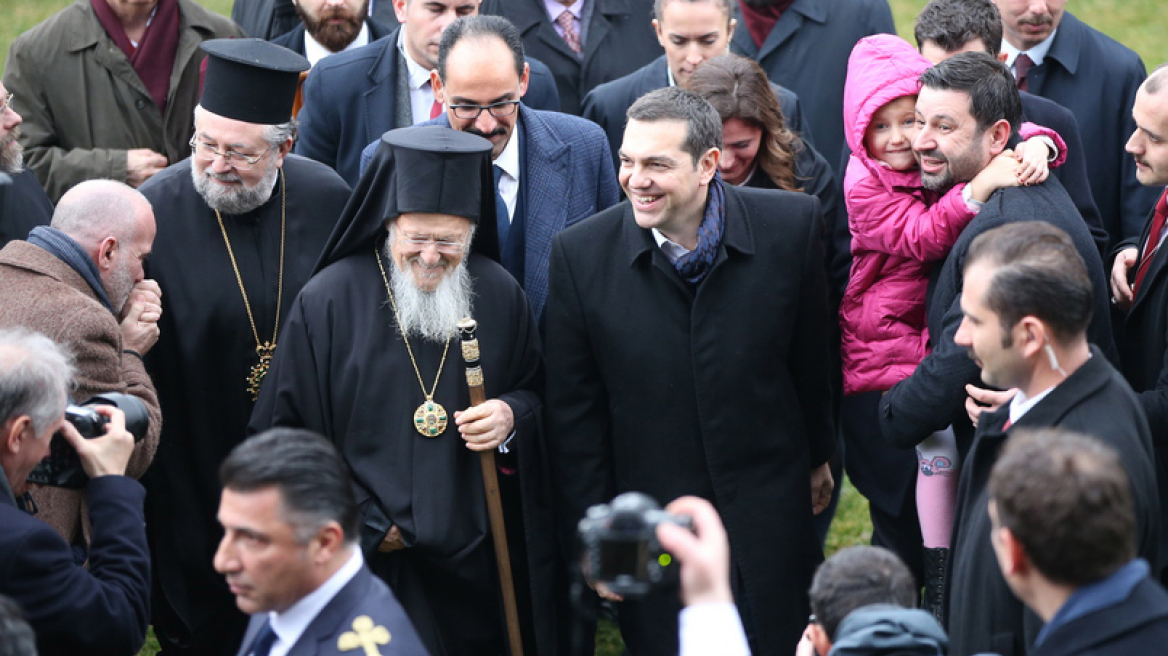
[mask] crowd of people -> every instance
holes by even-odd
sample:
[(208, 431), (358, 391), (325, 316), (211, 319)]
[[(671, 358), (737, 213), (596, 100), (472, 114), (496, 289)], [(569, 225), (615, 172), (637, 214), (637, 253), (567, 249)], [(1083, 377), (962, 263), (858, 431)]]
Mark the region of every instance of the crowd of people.
[[(915, 19), (915, 45), (897, 37), (887, 0), (239, 0), (230, 20), (187, 0), (78, 0), (12, 42), (0, 87), (0, 538), (0, 654), (136, 655), (151, 626), (163, 656), (272, 656), (349, 653), (454, 656), (592, 654), (598, 615), (612, 616), (631, 655), (1153, 654), (1168, 633), (1168, 248), (1168, 67), (1147, 72), (1137, 54), (1074, 17), (1063, 0), (930, 0)], [(847, 548), (824, 562), (823, 545), (845, 473), (869, 502), (873, 546)], [(48, 485), (38, 471), (72, 462), (85, 473), (83, 487)], [(636, 514), (612, 500), (632, 491), (665, 508)], [(135, 408), (109, 406), (112, 392)]]

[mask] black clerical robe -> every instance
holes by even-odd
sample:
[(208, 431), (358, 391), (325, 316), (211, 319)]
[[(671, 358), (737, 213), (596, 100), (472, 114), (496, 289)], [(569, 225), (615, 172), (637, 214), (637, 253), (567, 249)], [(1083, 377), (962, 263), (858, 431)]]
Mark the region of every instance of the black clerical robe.
[[(238, 611), (222, 577), (212, 569), (212, 558), (223, 533), (216, 519), (220, 495), (217, 469), (230, 450), (244, 439), (253, 403), (247, 388), (248, 371), (257, 363), (256, 345), (243, 300), (215, 214), (193, 188), (189, 158), (152, 177), (140, 190), (154, 206), (158, 232), (146, 272), (162, 287), (161, 337), (147, 358), (166, 420), (157, 456), (143, 481), (147, 488), (147, 517), (154, 567), (154, 623), (161, 640), (184, 640), (188, 631), (212, 653), (235, 654), (248, 619)], [(280, 181), (268, 202), (248, 214), (222, 216), (261, 340), (271, 340), (276, 317), (282, 206), (286, 202), (287, 221), (281, 314), (285, 316), (312, 269), (349, 196), (349, 188), (331, 169), (305, 158), (289, 155), (282, 166), (287, 182), (287, 199)], [(277, 345), (283, 344), (283, 318)]]
[[(425, 398), (396, 323), (375, 257), (373, 244), (326, 267), (307, 284), (292, 307), (274, 365), (252, 417), (252, 431), (274, 426), (305, 427), (325, 434), (339, 447), (354, 473), (363, 522), (361, 541), (372, 569), (389, 582), (432, 656), (502, 653), (502, 613), (478, 452), (467, 449), (454, 424), (454, 413), (471, 405), (458, 338), (453, 339), (439, 375), (444, 345), (414, 337), (409, 342), (427, 391), (439, 377), (434, 399), (449, 413), (449, 427), (435, 439), (421, 436), (414, 427), (414, 412)], [(487, 398), (503, 399), (514, 411), (516, 436), (512, 442), (518, 474), (500, 474), (505, 496), (516, 481), (522, 489), (523, 512), (508, 514), (511, 553), (518, 573), (517, 594), (527, 598), (522, 553), (526, 553), (536, 587), (546, 591), (556, 564), (548, 494), (542, 490), (540, 429), (542, 362), (536, 325), (526, 297), (514, 279), (494, 261), (473, 253), (468, 259)], [(375, 550), (392, 523), (400, 528), (407, 548), (386, 555)], [(548, 645), (550, 618), (522, 619)], [(534, 603), (537, 612), (550, 613), (551, 605), (544, 596)], [(527, 531), (514, 531), (524, 519)], [(381, 256), (388, 273), (393, 265)]]
[(12, 176), (12, 184), (0, 190), (0, 249), (9, 241), (26, 239), (29, 233), (34, 227), (50, 225), (54, 208), (37, 179), (30, 169), (25, 168), (22, 172)]

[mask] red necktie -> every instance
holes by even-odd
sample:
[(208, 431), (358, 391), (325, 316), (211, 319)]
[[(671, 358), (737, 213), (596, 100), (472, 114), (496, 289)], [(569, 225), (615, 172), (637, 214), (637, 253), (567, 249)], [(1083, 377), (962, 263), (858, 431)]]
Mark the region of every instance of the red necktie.
[(1168, 213), (1168, 189), (1167, 187), (1160, 197), (1156, 205), (1148, 239), (1142, 251), (1133, 288), (1133, 297), (1138, 291), (1140, 285), (1149, 268), (1152, 260), (1160, 245), (1162, 235)]
[(432, 105), (430, 112), (430, 119), (436, 118), (442, 113), (443, 109), (443, 104), (436, 99), (435, 100)]
[(579, 35), (575, 28), (574, 21), (574, 17), (569, 11), (565, 10), (557, 17), (556, 22), (563, 30), (563, 38), (565, 42), (572, 51), (578, 54), (581, 52), (582, 48)]
[(1014, 64), (1016, 80), (1016, 86), (1019, 91), (1028, 91), (1028, 83), (1027, 76), (1028, 72), (1034, 65), (1033, 61), (1027, 54), (1019, 54), (1015, 60)]

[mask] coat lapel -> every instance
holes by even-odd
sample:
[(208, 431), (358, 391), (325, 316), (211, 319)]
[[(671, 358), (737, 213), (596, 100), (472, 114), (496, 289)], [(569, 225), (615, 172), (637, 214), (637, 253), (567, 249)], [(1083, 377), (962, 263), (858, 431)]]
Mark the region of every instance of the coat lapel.
[(373, 573), (364, 564), (356, 576), (346, 584), (328, 604), (322, 609), (305, 630), (301, 637), (288, 652), (286, 656), (314, 656), (318, 654), (332, 653), (336, 651), (335, 641), (340, 634), (349, 629), (344, 623), (353, 619), (354, 607), (365, 597)]
[[(1129, 311), (1129, 318), (1144, 307), (1154, 285), (1154, 281), (1165, 267), (1165, 259), (1168, 255), (1168, 248), (1161, 248), (1156, 251), (1141, 284), (1142, 293), (1135, 296), (1132, 307)], [(1141, 249), (1150, 237), (1151, 225), (1155, 210), (1154, 207), (1149, 213), (1149, 217), (1145, 222), (1144, 227), (1137, 245)], [(1138, 269), (1139, 263), (1137, 259), (1136, 268)]]
[(371, 85), (369, 90), (364, 93), (365, 138), (363, 143), (371, 143), (380, 138), (382, 134), (393, 127), (394, 98), (396, 91), (396, 73), (398, 53), (397, 38), (399, 31), (395, 30), (384, 41), (381, 53), (374, 62), (368, 73)]
[[(826, 8), (817, 0), (798, 0), (784, 12), (767, 37), (761, 47), (757, 49), (757, 59), (761, 61), (779, 48), (799, 30), (806, 20), (823, 23), (826, 19)], [(753, 46), (753, 42), (745, 25), (740, 25), (738, 30)]]
[(529, 282), (538, 263), (547, 261), (550, 256), (553, 236), (566, 226), (568, 200), (571, 196), (571, 178), (565, 172), (570, 159), (571, 149), (552, 131), (538, 114), (525, 106), (521, 106), (520, 125), (525, 134), (526, 160), (523, 164), (522, 175), (526, 180), (521, 182), (526, 191), (525, 225), (526, 250), (525, 255), (525, 287)]

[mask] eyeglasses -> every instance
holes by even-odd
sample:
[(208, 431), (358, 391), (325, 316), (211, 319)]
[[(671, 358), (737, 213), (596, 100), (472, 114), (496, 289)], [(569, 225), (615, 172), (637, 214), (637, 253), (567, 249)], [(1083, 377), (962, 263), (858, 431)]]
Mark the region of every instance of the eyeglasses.
[(492, 117), (499, 118), (509, 116), (515, 113), (520, 102), (519, 100), (512, 100), (510, 101), (503, 101), (484, 106), (471, 104), (463, 105), (450, 105), (449, 107), (453, 112), (456, 118), (464, 120), (470, 120), (477, 119), (481, 112), (485, 110), (489, 112)]
[(12, 108), (12, 102), (15, 96), (15, 94), (11, 92), (8, 92), (2, 104), (0, 104), (0, 116), (4, 115), (6, 111)]
[(399, 238), (399, 242), (404, 245), (408, 245), (423, 250), (428, 246), (433, 244), (438, 252), (446, 254), (459, 254), (463, 252), (465, 247), (465, 241), (454, 241), (436, 238), (431, 236), (402, 233)]
[(230, 150), (222, 151), (196, 138), (192, 138), (189, 143), (193, 154), (200, 159), (207, 162), (213, 162), (216, 158), (221, 157), (233, 168), (240, 170), (249, 170), (267, 154), (273, 147), (268, 147), (260, 154), (252, 156), (246, 155)]

